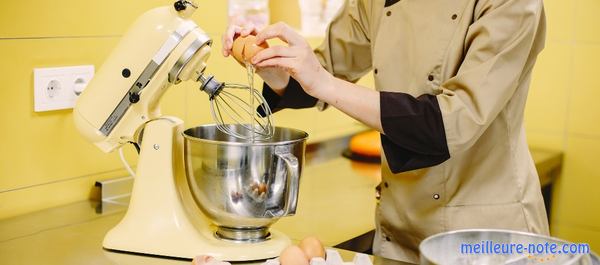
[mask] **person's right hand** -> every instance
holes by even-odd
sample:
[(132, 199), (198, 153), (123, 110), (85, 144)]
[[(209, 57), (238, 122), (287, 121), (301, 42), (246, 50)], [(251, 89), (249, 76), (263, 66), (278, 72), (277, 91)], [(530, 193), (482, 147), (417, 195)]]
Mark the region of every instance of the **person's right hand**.
[[(222, 37), (222, 53), (225, 58), (232, 54), (233, 42), (236, 37), (244, 37), (250, 35), (256, 35), (258, 30), (252, 23), (245, 23), (242, 21), (233, 21), (228, 27)], [(278, 95), (283, 95), (284, 92), (289, 82), (290, 76), (286, 70), (274, 67), (264, 67), (256, 70), (256, 72)]]

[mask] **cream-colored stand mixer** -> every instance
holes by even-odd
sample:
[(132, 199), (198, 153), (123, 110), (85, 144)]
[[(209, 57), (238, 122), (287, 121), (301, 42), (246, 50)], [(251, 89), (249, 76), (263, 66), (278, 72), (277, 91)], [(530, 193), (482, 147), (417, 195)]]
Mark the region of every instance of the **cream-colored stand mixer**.
[[(106, 234), (103, 244), (104, 249), (180, 258), (192, 258), (198, 255), (211, 255), (221, 260), (234, 261), (259, 260), (277, 256), (291, 242), (284, 234), (267, 228), (280, 217), (294, 214), (298, 195), (298, 183), (303, 161), (306, 133), (294, 129), (275, 128), (272, 138), (254, 143), (231, 137), (209, 125), (183, 131), (183, 121), (175, 117), (162, 116), (158, 106), (161, 97), (170, 85), (189, 80), (201, 82), (201, 89), (212, 97), (223, 86), (212, 77), (203, 75), (210, 52), (211, 39), (189, 17), (198, 8), (194, 2), (179, 0), (174, 5), (157, 8), (144, 13), (126, 33), (80, 97), (74, 110), (75, 124), (84, 137), (105, 152), (111, 152), (127, 143), (139, 144), (140, 152), (130, 205), (122, 221)], [(225, 125), (235, 129), (241, 125)]]

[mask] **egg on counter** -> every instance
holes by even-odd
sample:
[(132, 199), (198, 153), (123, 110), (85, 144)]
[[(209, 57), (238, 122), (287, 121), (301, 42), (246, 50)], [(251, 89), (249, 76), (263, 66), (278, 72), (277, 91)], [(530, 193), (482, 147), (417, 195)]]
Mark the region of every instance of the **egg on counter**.
[(192, 265), (203, 265), (207, 264), (212, 261), (214, 260), (214, 258), (210, 256), (202, 255), (203, 256), (198, 256), (193, 259), (192, 261)]
[(309, 265), (309, 260), (305, 253), (304, 252), (300, 247), (293, 245), (292, 245), (283, 250), (279, 258), (279, 261), (281, 265)]
[(318, 238), (311, 236), (312, 237), (307, 237), (302, 240), (299, 244), (300, 249), (305, 253), (308, 259), (309, 260), (314, 259), (312, 258), (319, 257), (325, 259), (325, 250), (321, 242)]
[[(279, 258), (280, 265), (309, 265), (311, 260), (315, 258), (320, 258), (325, 259), (325, 250), (319, 239), (315, 237), (307, 237), (300, 242), (298, 246), (294, 245), (289, 246), (283, 250)], [(210, 256), (202, 255), (194, 258), (191, 265), (232, 265), (229, 263), (218, 260)]]
[(193, 258), (192, 265), (231, 265), (231, 263), (218, 260), (211, 256), (203, 255)]

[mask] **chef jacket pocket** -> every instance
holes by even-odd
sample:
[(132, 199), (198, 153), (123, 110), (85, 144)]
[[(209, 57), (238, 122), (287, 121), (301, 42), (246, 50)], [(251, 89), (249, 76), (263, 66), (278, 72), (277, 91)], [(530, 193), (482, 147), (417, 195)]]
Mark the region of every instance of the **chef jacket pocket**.
[(504, 229), (528, 232), (528, 226), (522, 203), (516, 202), (518, 203), (497, 204), (475, 205), (451, 206), (445, 206), (447, 219), (446, 222), (446, 226), (448, 230), (468, 229)]

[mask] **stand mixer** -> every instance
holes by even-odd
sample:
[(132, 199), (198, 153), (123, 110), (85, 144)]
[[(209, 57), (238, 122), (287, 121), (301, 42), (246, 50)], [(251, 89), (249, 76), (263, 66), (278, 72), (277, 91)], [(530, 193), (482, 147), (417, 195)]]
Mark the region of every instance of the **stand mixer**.
[[(231, 135), (226, 132), (255, 133), (245, 124), (227, 124), (207, 125), (189, 129), (184, 132), (183, 123), (179, 118), (161, 115), (158, 102), (169, 86), (188, 80), (201, 82), (200, 88), (213, 100), (229, 87), (210, 76), (205, 76), (204, 72), (210, 52), (211, 40), (189, 17), (198, 8), (193, 1), (178, 0), (173, 5), (153, 9), (140, 16), (124, 36), (79, 98), (73, 112), (76, 127), (86, 139), (105, 152), (111, 152), (128, 143), (134, 143), (140, 150), (135, 179), (128, 210), (120, 223), (107, 233), (103, 242), (104, 249), (145, 254), (190, 259), (198, 255), (209, 255), (221, 260), (234, 261), (260, 260), (275, 257), (290, 244), (290, 239), (278, 231), (269, 230), (269, 226), (281, 217), (293, 215), (296, 209), (300, 176), (304, 160), (306, 132), (287, 128), (267, 128), (268, 136), (252, 142)], [(260, 93), (251, 92), (258, 96), (259, 106), (266, 107)], [(272, 126), (270, 120), (261, 124)]]

